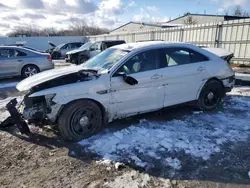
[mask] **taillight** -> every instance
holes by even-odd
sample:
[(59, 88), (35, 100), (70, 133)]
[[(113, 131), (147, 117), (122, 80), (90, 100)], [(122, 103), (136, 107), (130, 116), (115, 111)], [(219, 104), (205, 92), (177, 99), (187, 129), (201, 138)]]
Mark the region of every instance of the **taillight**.
[(51, 61), (52, 59), (53, 58), (49, 55), (48, 57), (47, 55), (47, 60)]

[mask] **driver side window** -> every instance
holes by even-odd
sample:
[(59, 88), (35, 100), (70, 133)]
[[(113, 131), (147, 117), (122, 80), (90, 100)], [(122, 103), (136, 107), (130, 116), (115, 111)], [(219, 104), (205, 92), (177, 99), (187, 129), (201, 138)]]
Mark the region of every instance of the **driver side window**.
[(159, 64), (159, 56), (158, 54), (159, 50), (151, 50), (143, 52), (137, 54), (130, 59), (124, 64), (121, 66), (117, 72), (123, 72), (127, 74), (127, 75), (141, 72), (153, 70), (158, 69), (160, 68)]

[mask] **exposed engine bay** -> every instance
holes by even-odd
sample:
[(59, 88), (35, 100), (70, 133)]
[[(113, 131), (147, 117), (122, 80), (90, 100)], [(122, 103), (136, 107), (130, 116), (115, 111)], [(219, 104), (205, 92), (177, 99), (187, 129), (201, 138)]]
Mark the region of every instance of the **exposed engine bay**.
[(9, 112), (11, 116), (9, 117), (0, 124), (0, 127), (9, 127), (15, 125), (17, 125), (19, 129), (22, 134), (26, 134), (30, 132), (27, 124), (24, 120), (28, 120), (29, 123), (33, 123), (36, 125), (41, 125), (45, 123), (48, 124), (52, 124), (56, 123), (58, 112), (62, 109), (62, 105), (56, 104), (53, 100), (55, 94), (48, 95), (35, 97), (30, 97), (30, 95), (36, 92), (51, 88), (70, 84), (80, 82), (88, 81), (93, 79), (97, 79), (99, 76), (95, 70), (82, 70), (77, 72), (61, 76), (56, 78), (39, 84), (31, 88), (27, 94), (25, 95), (23, 100), (19, 107), (17, 107), (17, 102), (15, 98), (7, 104), (6, 107)]

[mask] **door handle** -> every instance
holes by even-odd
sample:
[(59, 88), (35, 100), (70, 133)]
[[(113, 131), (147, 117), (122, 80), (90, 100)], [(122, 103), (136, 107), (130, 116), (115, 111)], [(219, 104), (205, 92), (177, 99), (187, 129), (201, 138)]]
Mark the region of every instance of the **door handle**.
[(151, 79), (158, 79), (162, 77), (162, 75), (160, 75), (156, 74), (152, 76)]
[(197, 71), (202, 72), (206, 70), (206, 68), (204, 67), (199, 67), (197, 70)]
[(19, 62), (23, 62), (23, 60), (16, 60)]

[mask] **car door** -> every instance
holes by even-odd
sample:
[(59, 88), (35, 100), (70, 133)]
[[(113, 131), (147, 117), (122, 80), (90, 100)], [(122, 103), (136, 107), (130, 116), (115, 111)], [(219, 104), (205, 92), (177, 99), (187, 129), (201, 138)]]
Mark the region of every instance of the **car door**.
[(209, 77), (209, 73), (206, 69), (206, 64), (209, 60), (208, 58), (201, 54), (190, 49), (184, 48), (166, 48), (161, 51), (164, 53), (163, 58), (164, 58), (163, 62), (166, 63), (163, 73), (164, 81), (165, 79), (164, 90), (164, 107), (168, 106), (187, 102), (191, 101), (196, 100), (197, 96), (201, 86), (205, 80)]
[(18, 67), (19, 59), (16, 58), (16, 51), (14, 49), (2, 48), (0, 50), (0, 76), (2, 77), (6, 76), (10, 76), (18, 74)]
[[(155, 110), (163, 108), (164, 94), (163, 81), (159, 67), (159, 61), (158, 50), (149, 50), (137, 54), (132, 57), (128, 60), (115, 72), (111, 78), (111, 86), (112, 108), (116, 118), (126, 117), (127, 116)], [(119, 72), (122, 72), (126, 74), (126, 76), (130, 76), (137, 80), (138, 84), (134, 85), (130, 85), (124, 81), (123, 76), (119, 76)]]

